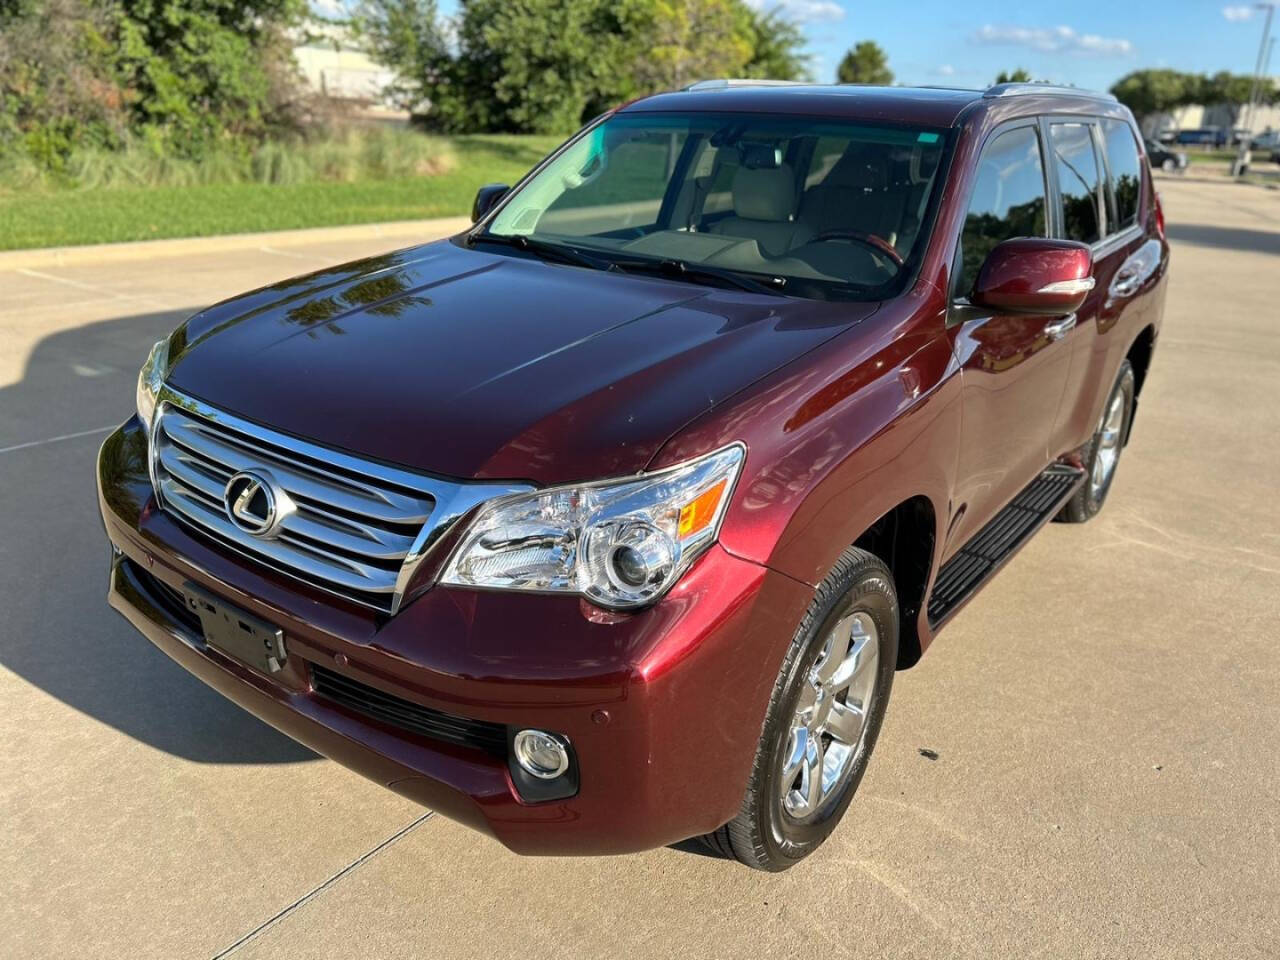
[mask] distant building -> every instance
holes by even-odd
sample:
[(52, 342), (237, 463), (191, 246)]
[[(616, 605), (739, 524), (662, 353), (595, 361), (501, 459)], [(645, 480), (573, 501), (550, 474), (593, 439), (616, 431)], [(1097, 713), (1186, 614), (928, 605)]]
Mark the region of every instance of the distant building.
[(375, 106), (389, 106), (382, 91), (394, 80), (394, 72), (372, 60), (356, 42), (347, 28), (329, 24), (310, 24), (306, 42), (294, 48), (295, 58), (309, 87), (314, 91), (334, 98)]
[[(1246, 128), (1253, 137), (1269, 131), (1280, 129), (1280, 105), (1261, 105), (1256, 108), (1250, 122), (1247, 106), (1238, 107), (1231, 104), (1191, 105), (1148, 116), (1142, 123), (1144, 135), (1156, 137), (1163, 133), (1185, 130), (1214, 128), (1226, 131)], [(1280, 78), (1274, 80), (1280, 86)]]

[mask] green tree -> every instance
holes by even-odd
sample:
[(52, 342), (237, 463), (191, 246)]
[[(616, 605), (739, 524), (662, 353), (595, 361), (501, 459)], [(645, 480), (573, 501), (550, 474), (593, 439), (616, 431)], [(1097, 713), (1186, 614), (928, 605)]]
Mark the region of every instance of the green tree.
[(746, 77), (781, 80), (812, 80), (809, 66), (809, 58), (804, 51), (806, 41), (803, 33), (795, 22), (788, 18), (781, 6), (766, 10), (743, 6), (752, 53), (741, 74)]
[[(1224, 104), (1239, 107), (1248, 104), (1253, 91), (1254, 79), (1251, 75), (1234, 75), (1224, 70), (1209, 77), (1201, 76), (1197, 78), (1194, 97), (1196, 101), (1207, 105)], [(1276, 101), (1276, 87), (1272, 78), (1264, 76), (1259, 93), (1261, 103), (1271, 103)]]
[(1129, 108), (1139, 120), (1156, 113), (1166, 112), (1188, 104), (1197, 102), (1202, 91), (1201, 78), (1194, 75), (1168, 69), (1150, 69), (1131, 72), (1123, 77), (1112, 86), (1110, 92)]
[(887, 85), (893, 83), (893, 74), (889, 67), (887, 54), (876, 42), (867, 40), (859, 42), (847, 52), (838, 67), (837, 74), (838, 82), (846, 84), (873, 85)]
[(431, 0), (364, 0), (354, 21), (373, 57), (402, 74), (394, 90), (403, 102), (430, 102), (421, 122), (448, 131), (569, 132), (590, 116), (630, 98), (717, 76), (752, 76), (791, 80), (805, 76), (804, 37), (780, 10), (757, 11), (741, 0), (462, 0), (451, 29), (456, 43), (445, 44), (446, 31)]
[(46, 168), (57, 169), (75, 143), (112, 147), (126, 134), (129, 118), (125, 91), (116, 78), (113, 54), (115, 47), (114, 23), (105, 11), (86, 0), (0, 0), (0, 154), (7, 148), (29, 155)]
[(260, 135), (285, 121), (297, 77), (287, 30), (297, 24), (305, 11), (305, 0), (113, 0), (110, 4), (120, 47), (117, 70), (122, 85), (132, 92), (132, 109), (141, 128), (163, 137), (186, 153), (198, 153), (204, 143), (225, 135)]
[(639, 14), (634, 21), (638, 27), (632, 64), (637, 88), (645, 91), (677, 89), (699, 80), (741, 74), (753, 53), (753, 38), (736, 0), (640, 0), (629, 5)]
[(1023, 68), (1019, 67), (1011, 71), (1001, 71), (997, 76), (994, 84), (1015, 83), (1027, 83), (1032, 82), (1032, 77), (1030, 73)]
[(626, 10), (617, 11), (603, 0), (463, 0), (457, 22), (457, 54), (434, 75), (425, 78), (424, 89), (431, 102), (430, 125), (453, 131), (567, 132), (578, 126), (587, 107), (601, 92), (626, 86), (619, 74)]
[(351, 22), (352, 28), (364, 42), (374, 60), (393, 69), (396, 77), (385, 91), (396, 105), (411, 110), (418, 106), (426, 94), (426, 85), (445, 68), (449, 60), (448, 46), (438, 13), (436, 0), (364, 0), (357, 8)]

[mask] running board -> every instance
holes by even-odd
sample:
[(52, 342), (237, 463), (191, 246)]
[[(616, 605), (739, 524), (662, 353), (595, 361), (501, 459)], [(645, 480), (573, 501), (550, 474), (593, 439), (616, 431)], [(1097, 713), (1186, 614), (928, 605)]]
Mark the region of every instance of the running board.
[(961, 548), (941, 566), (931, 593), (927, 611), (930, 627), (936, 628), (968, 600), (1040, 526), (1052, 518), (1076, 490), (1085, 477), (1085, 471), (1064, 464), (1056, 463), (1049, 466)]

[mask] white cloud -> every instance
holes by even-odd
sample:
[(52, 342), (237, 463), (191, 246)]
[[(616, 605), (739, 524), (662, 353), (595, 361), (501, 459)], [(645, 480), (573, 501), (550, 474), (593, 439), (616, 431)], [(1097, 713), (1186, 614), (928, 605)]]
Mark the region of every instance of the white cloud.
[(932, 71), (938, 75), (948, 77), (952, 76), (957, 72), (952, 64), (941, 64)]
[(1068, 26), (1037, 28), (989, 24), (983, 26), (970, 37), (972, 41), (979, 44), (1021, 46), (1044, 52), (1056, 53), (1061, 52), (1089, 56), (1124, 56), (1134, 52), (1133, 44), (1128, 39), (1104, 37), (1096, 34), (1080, 33)]
[(780, 8), (789, 19), (799, 22), (835, 21), (844, 19), (846, 11), (841, 5), (833, 0), (748, 0), (749, 4), (756, 9), (771, 9)]
[(1252, 18), (1254, 14), (1254, 7), (1243, 5), (1231, 5), (1222, 8), (1222, 15), (1229, 21), (1235, 22), (1248, 20)]

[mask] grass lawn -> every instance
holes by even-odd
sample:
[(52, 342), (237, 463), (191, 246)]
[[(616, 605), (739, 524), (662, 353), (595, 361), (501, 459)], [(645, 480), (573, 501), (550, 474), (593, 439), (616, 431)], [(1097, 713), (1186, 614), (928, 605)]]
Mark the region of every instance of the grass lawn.
[(174, 187), (140, 187), (15, 191), (0, 188), (0, 249), (18, 249), (341, 225), (467, 214), (477, 188), (486, 182), (514, 182), (563, 139), (554, 136), (475, 135), (451, 138), (458, 161), (450, 172), (438, 175), (353, 183), (317, 182), (288, 185), (240, 183)]
[(1173, 147), (1169, 149), (1180, 149), (1186, 152), (1189, 164), (1230, 164), (1235, 158), (1238, 152), (1234, 149), (1209, 149), (1193, 146), (1185, 147)]

